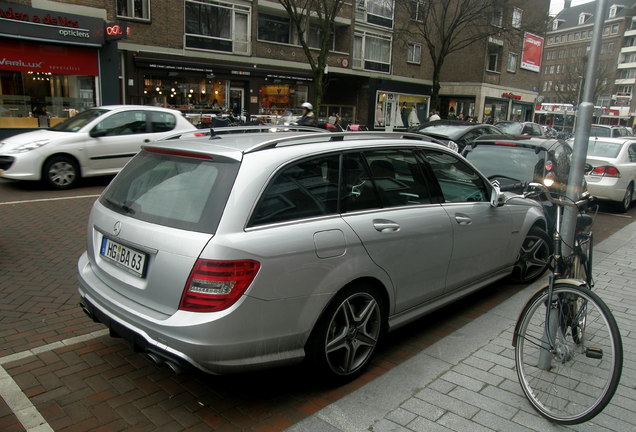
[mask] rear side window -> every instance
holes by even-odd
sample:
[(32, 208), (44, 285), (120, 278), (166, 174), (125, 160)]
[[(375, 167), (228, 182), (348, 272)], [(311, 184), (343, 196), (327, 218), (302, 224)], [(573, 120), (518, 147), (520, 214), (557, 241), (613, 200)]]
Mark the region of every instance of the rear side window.
[(151, 130), (153, 132), (166, 132), (170, 131), (174, 129), (176, 125), (176, 118), (173, 114), (164, 112), (152, 111)]
[(252, 226), (274, 223), (338, 213), (338, 193), (339, 155), (331, 155), (302, 161), (285, 168), (274, 177), (257, 205), (250, 224)]
[(100, 203), (117, 212), (137, 219), (170, 227), (208, 233), (215, 232), (239, 168), (239, 163), (235, 161), (212, 160), (189, 157), (160, 154), (147, 151), (142, 151), (130, 161), (101, 196)]

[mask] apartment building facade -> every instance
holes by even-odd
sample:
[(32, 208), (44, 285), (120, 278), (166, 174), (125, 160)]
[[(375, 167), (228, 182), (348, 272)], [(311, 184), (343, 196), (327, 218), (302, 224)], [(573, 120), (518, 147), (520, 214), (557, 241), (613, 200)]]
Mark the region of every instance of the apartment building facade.
[[(94, 69), (58, 69), (50, 75), (37, 75), (38, 88), (24, 84), (34, 75), (27, 62), (21, 70), (8, 70), (0, 66), (0, 117), (4, 106), (11, 117), (27, 116), (41, 105), (61, 119), (90, 104), (122, 103), (167, 106), (189, 113), (246, 112), (253, 118), (269, 119), (295, 109), (303, 102), (312, 99), (315, 90), (311, 71), (295, 30), (282, 6), (275, 0), (6, 0), (0, 6), (3, 11), (2, 22), (19, 21), (14, 13), (52, 17), (66, 14), (89, 17), (98, 41), (91, 48), (96, 59), (89, 62)], [(414, 35), (403, 37), (397, 30), (396, 21), (417, 20), (417, 6), (400, 9), (385, 0), (357, 0), (344, 4), (334, 23), (334, 33), (325, 71), (327, 83), (319, 116), (325, 118), (338, 112), (344, 120), (379, 128), (387, 126), (405, 128), (424, 121), (429, 114), (432, 70), (423, 42)], [(496, 37), (449, 57), (442, 86), (443, 115), (451, 117), (460, 113), (480, 120), (513, 118), (526, 119), (536, 96), (537, 72), (520, 68), (524, 41), (521, 37), (509, 47), (508, 39)], [(547, 16), (549, 0), (537, 0), (540, 5), (524, 12), (521, 1), (503, 1), (491, 24), (501, 26), (507, 19), (519, 23), (535, 14)], [(21, 39), (0, 30), (0, 42), (14, 47), (19, 41), (23, 52), (40, 52), (37, 45), (48, 44), (58, 49), (63, 43), (56, 40), (47, 41), (27, 33)], [(317, 46), (319, 27), (310, 20), (305, 29), (309, 46)], [(9, 104), (4, 96), (21, 96)], [(75, 51), (61, 57), (78, 58)]]
[[(543, 108), (537, 111), (537, 120), (567, 131), (572, 131), (577, 107), (583, 96), (585, 73), (593, 34), (596, 10), (596, 1), (571, 7), (571, 1), (566, 1), (564, 9), (556, 15), (549, 25), (546, 35), (546, 45), (544, 53), (540, 92), (544, 103)], [(633, 20), (636, 13), (636, 1), (632, 0), (610, 1), (602, 29), (602, 40), (596, 70), (597, 78), (594, 84), (593, 101), (595, 105), (594, 122), (605, 124), (631, 124), (633, 117), (632, 97), (636, 76), (636, 25)]]

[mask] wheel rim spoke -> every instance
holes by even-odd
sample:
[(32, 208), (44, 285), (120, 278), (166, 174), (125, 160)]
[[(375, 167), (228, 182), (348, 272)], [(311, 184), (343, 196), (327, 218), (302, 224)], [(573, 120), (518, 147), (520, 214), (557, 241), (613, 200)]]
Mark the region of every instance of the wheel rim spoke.
[(327, 335), (325, 350), (327, 359), (332, 369), (338, 373), (346, 375), (354, 372), (364, 365), (371, 355), (377, 343), (380, 329), (379, 323), (380, 319), (379, 305), (371, 295), (364, 293), (360, 293), (352, 296), (343, 301), (334, 314)]

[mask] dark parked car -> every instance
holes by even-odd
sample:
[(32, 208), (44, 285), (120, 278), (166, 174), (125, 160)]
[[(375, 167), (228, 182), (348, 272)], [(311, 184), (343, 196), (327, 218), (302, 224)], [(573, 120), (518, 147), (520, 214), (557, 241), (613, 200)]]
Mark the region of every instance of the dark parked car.
[(505, 133), (511, 135), (544, 136), (541, 125), (531, 122), (502, 121), (495, 123), (495, 126)]
[[(555, 139), (517, 136), (484, 136), (474, 141), (462, 154), (490, 180), (498, 182), (502, 191), (509, 191), (517, 193), (523, 193), (530, 182), (537, 182), (545, 184), (552, 192), (565, 193), (570, 168), (572, 149), (565, 141)], [(554, 206), (545, 196), (539, 199), (543, 204), (550, 232), (554, 225)]]
[(445, 143), (448, 147), (461, 153), (464, 148), (474, 140), (484, 135), (503, 134), (503, 132), (493, 125), (483, 124), (479, 124), (461, 121), (443, 120), (428, 122), (411, 129), (410, 131), (421, 133), (441, 141)]

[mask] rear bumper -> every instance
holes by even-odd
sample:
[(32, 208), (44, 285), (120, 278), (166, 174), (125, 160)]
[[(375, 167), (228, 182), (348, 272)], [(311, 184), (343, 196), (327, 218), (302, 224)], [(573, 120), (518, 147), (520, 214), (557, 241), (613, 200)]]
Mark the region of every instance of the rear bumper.
[(600, 178), (595, 176), (585, 176), (589, 193), (596, 198), (603, 200), (618, 201), (618, 202), (622, 201), (625, 195), (627, 184), (623, 184), (622, 179), (614, 177), (604, 177)]
[(244, 296), (234, 305), (225, 311), (210, 313), (178, 311), (171, 315), (162, 317), (145, 315), (137, 308), (98, 278), (92, 270), (90, 262), (85, 253), (78, 262), (80, 303), (85, 312), (94, 320), (102, 323), (109, 328), (113, 336), (120, 336), (130, 341), (136, 350), (157, 356), (182, 368), (191, 365), (207, 373), (218, 374), (240, 372), (293, 363), (301, 361), (305, 357), (304, 346), (314, 323), (328, 299), (318, 296), (266, 301)]

